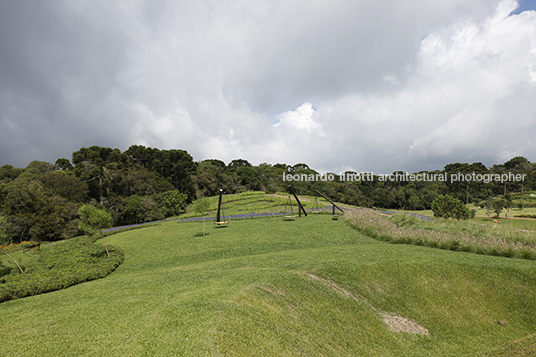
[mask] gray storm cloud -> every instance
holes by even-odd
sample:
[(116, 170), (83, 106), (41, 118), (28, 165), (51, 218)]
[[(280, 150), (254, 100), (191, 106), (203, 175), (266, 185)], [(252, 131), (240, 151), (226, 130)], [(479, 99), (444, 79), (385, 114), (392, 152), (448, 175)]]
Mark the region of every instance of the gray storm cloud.
[(440, 169), (447, 163), (480, 161), (490, 165), (520, 154), (535, 161), (532, 137), (536, 130), (536, 11), (513, 12), (519, 6), (515, 0), (481, 0), (411, 1), (411, 6), (398, 1), (225, 1), (182, 1), (0, 2), (0, 163), (23, 167), (33, 160), (53, 161), (85, 146), (98, 145), (126, 149), (132, 144), (188, 150), (196, 159), (217, 158), (227, 161), (241, 157), (253, 163), (304, 162), (318, 170), (338, 171), (348, 169), (389, 173), (395, 170)]

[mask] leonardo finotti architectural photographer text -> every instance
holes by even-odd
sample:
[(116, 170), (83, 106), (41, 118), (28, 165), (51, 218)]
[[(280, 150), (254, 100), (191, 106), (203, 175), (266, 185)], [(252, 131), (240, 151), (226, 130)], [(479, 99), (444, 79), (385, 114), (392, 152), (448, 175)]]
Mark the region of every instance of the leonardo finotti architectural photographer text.
[(509, 172), (500, 174), (478, 174), (474, 172), (470, 173), (456, 173), (452, 174), (444, 173), (437, 174), (423, 173), (412, 174), (406, 173), (380, 174), (376, 175), (371, 172), (365, 172), (363, 173), (345, 173), (337, 175), (331, 173), (321, 174), (293, 174), (283, 173), (283, 181), (306, 181), (310, 182), (323, 181), (335, 181), (336, 177), (340, 181), (344, 182), (353, 181), (372, 181), (376, 180), (381, 181), (426, 181), (430, 182), (437, 181), (445, 182), (450, 181), (450, 183), (459, 182), (479, 182), (488, 183), (493, 181), (502, 183), (516, 181), (525, 181), (526, 174), (514, 174)]

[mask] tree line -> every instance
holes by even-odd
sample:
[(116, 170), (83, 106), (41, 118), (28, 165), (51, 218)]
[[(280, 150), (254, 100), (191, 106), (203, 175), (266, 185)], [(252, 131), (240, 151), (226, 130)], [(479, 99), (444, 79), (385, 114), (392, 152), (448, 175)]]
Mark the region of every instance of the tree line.
[[(429, 174), (479, 173), (483, 174), (508, 172), (526, 174), (525, 181), (511, 182), (416, 181), (381, 181), (377, 175), (368, 180), (341, 180), (340, 174), (332, 174), (334, 180), (292, 181), (284, 180), (284, 175), (310, 175), (317, 177), (321, 174), (304, 163), (289, 165), (283, 163), (271, 164), (265, 163), (255, 166), (243, 159), (236, 159), (227, 164), (217, 158), (195, 162), (186, 150), (162, 150), (134, 144), (123, 153), (118, 149), (96, 146), (81, 149), (73, 153), (71, 159), (60, 158), (54, 163), (33, 161), (25, 168), (16, 168), (10, 165), (0, 166), (0, 216), (5, 217), (1, 224), (3, 244), (28, 240), (41, 241), (52, 241), (69, 238), (80, 234), (78, 208), (87, 203), (111, 213), (114, 225), (132, 224), (164, 219), (184, 212), (188, 204), (200, 197), (217, 195), (221, 187), (228, 194), (246, 191), (261, 190), (268, 193), (285, 192), (290, 183), (299, 195), (317, 195), (315, 190), (319, 190), (335, 201), (358, 206), (420, 210), (430, 209), (435, 198), (447, 194), (465, 203), (485, 201), (494, 196), (536, 189), (536, 164), (530, 163), (525, 157), (516, 157), (502, 164), (498, 164), (488, 168), (481, 163), (457, 163), (446, 165), (443, 170), (419, 172)], [(345, 172), (344, 175), (357, 175), (357, 172)]]

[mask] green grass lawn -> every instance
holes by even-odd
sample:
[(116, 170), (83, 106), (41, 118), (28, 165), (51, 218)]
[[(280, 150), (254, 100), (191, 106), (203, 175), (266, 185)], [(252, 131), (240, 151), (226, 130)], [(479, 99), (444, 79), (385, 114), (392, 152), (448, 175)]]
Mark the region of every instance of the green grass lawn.
[[(341, 219), (335, 221), (328, 215), (311, 215), (287, 222), (280, 217), (231, 221), (227, 228), (217, 228), (209, 223), (203, 238), (201, 222), (168, 222), (119, 233), (105, 238), (108, 244), (121, 247), (125, 254), (125, 262), (107, 277), (46, 294), (0, 303), (0, 356), (500, 356), (530, 356), (536, 342), (536, 285), (534, 261), (486, 256), (407, 245), (388, 244), (363, 236)], [(387, 314), (407, 319), (426, 328), (428, 335), (391, 331), (381, 317)]]
[[(285, 212), (290, 212), (288, 193), (267, 194), (261, 191), (253, 191), (235, 194), (226, 194), (222, 196), (223, 210), (222, 214), (226, 216), (236, 215), (250, 213), (255, 213), (259, 214), (264, 213)], [(329, 204), (326, 200), (320, 197), (306, 196), (300, 196), (300, 202), (308, 212), (317, 208), (325, 206)], [(215, 216), (218, 208), (218, 196), (207, 197), (210, 203), (210, 206), (206, 216)], [(192, 204), (187, 208), (187, 212), (175, 218), (181, 219), (195, 217), (200, 215), (193, 211)], [(297, 214), (298, 210), (297, 203), (293, 197), (291, 200), (293, 213)]]
[[(536, 207), (529, 207), (522, 209), (516, 207), (512, 207), (509, 211), (509, 217), (515, 217), (521, 215), (536, 215)], [(478, 216), (495, 217), (495, 212), (488, 213), (486, 209), (483, 209), (473, 204), (469, 204), (468, 207), (476, 210), (476, 215)], [(508, 210), (507, 209), (503, 209), (500, 214), (500, 218), (505, 218), (507, 214)]]

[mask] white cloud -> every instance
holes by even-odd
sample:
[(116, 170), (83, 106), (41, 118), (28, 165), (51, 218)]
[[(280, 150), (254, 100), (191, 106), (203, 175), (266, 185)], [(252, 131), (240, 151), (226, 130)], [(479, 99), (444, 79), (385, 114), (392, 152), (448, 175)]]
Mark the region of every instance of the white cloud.
[(136, 144), (149, 145), (154, 145), (162, 149), (168, 149), (175, 148), (178, 143), (188, 142), (194, 144), (190, 139), (199, 135), (200, 131), (193, 122), (188, 112), (178, 106), (164, 115), (156, 117), (148, 107), (140, 104), (134, 108), (133, 114), (138, 118), (138, 122), (132, 126), (134, 141)]
[(276, 128), (280, 127), (282, 128), (284, 127), (301, 130), (305, 130), (307, 133), (316, 132), (319, 137), (325, 136), (322, 130), (322, 126), (313, 118), (315, 111), (311, 103), (306, 102), (299, 107), (294, 111), (288, 111), (278, 115), (277, 117), (279, 121), (273, 126)]
[(341, 139), (335, 146), (346, 153), (343, 158), (323, 157), (317, 165), (324, 167), (342, 167), (347, 163), (359, 171), (366, 170), (389, 172), (399, 169), (413, 170), (441, 168), (439, 163), (485, 161), (489, 164), (507, 160), (514, 155), (530, 156), (536, 147), (530, 135), (536, 131), (536, 103), (528, 98), (536, 98), (536, 87), (531, 74), (536, 46), (536, 11), (515, 16), (508, 16), (515, 7), (515, 2), (505, 0), (492, 16), (480, 22), (464, 19), (439, 29), (422, 40), (416, 65), (408, 72), (406, 82), (391, 91), (352, 95), (318, 105), (318, 123), (334, 122), (333, 129), (326, 136)]
[(427, 0), (381, 2), (370, 0), (298, 1), (268, 0), (251, 2), (243, 0), (106, 2), (107, 1), (40, 3), (31, 8), (25, 2), (0, 2), (0, 71), (0, 162), (24, 166), (33, 159), (53, 161), (85, 146), (98, 145), (126, 148), (134, 144), (188, 150), (196, 160), (215, 157), (227, 162), (240, 157), (253, 163), (304, 162), (321, 171), (354, 170), (384, 172), (441, 168), (444, 164), (459, 161), (481, 161), (490, 164), (510, 159), (509, 154), (523, 155), (536, 162), (531, 134), (535, 132), (536, 56), (536, 11), (510, 16), (517, 3), (511, 0), (447, 0), (433, 3)]

